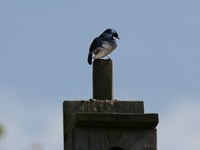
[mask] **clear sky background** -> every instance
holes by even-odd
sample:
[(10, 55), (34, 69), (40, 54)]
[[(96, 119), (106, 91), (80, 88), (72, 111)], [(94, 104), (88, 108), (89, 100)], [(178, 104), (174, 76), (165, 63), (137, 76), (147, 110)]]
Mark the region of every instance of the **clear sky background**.
[(63, 149), (62, 104), (64, 100), (75, 100), (90, 99), (92, 96), (92, 67), (87, 64), (87, 59), (88, 49), (93, 39), (98, 36), (107, 28), (114, 28), (118, 33), (120, 38), (117, 42), (119, 47), (111, 54), (114, 64), (114, 98), (121, 100), (143, 100), (145, 105), (145, 112), (150, 113), (159, 113), (160, 122), (158, 126), (158, 149), (166, 150), (173, 149), (179, 150), (198, 149), (200, 136), (200, 55), (200, 1), (188, 0), (168, 0), (163, 1), (155, 0), (151, 1), (147, 0), (112, 1), (104, 0), (98, 1), (87, 0), (83, 1), (53, 0), (0, 0), (0, 124), (4, 126), (5, 130), (5, 134), (0, 140), (0, 150), (22, 150), (33, 149), (37, 147), (47, 150), (58, 150)]

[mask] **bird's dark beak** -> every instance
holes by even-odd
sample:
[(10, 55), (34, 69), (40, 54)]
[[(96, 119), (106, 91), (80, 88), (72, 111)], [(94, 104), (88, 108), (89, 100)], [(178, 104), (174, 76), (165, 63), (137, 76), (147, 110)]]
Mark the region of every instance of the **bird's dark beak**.
[(121, 38), (114, 36), (114, 39), (117, 39), (115, 38), (119, 39)]

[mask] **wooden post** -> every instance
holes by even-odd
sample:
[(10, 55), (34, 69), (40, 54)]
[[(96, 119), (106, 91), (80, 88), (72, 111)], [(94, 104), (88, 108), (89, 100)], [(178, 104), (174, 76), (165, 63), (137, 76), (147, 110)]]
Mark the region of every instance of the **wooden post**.
[(93, 67), (93, 100), (80, 100), (64, 101), (63, 106), (63, 116), (64, 138), (64, 150), (157, 150), (157, 131), (156, 127), (158, 123), (158, 113), (145, 113), (143, 101), (133, 101), (117, 100), (113, 100), (113, 68), (112, 60), (99, 60), (94, 60)]
[(113, 98), (113, 64), (111, 59), (106, 60), (104, 59), (95, 59), (93, 65), (93, 99), (104, 100), (112, 100)]

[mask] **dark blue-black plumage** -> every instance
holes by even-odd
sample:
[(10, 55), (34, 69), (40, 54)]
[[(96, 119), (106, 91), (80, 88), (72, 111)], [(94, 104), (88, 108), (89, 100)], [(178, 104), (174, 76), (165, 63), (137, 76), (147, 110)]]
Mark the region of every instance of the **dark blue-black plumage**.
[(118, 34), (115, 30), (111, 29), (108, 29), (104, 31), (100, 36), (95, 38), (93, 41), (90, 46), (88, 57), (88, 62), (91, 66), (92, 63), (92, 55), (94, 54), (95, 56), (93, 58), (95, 59), (99, 59), (109, 55), (117, 46), (115, 38), (119, 39)]

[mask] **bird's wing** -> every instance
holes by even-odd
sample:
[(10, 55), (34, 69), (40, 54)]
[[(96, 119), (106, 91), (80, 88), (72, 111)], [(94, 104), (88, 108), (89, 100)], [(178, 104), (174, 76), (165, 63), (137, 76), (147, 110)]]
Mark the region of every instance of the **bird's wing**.
[(100, 47), (102, 47), (103, 42), (102, 38), (98, 37), (94, 39), (90, 46), (89, 53), (93, 53), (94, 51), (95, 50)]

